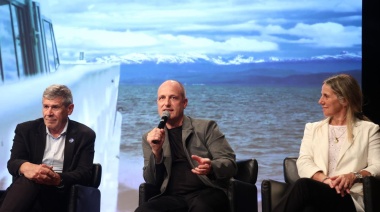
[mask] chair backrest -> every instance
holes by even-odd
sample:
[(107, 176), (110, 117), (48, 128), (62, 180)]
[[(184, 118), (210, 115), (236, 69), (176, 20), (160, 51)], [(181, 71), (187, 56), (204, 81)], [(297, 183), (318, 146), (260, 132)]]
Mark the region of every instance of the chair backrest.
[(90, 184), (91, 187), (98, 188), (101, 182), (102, 172), (102, 168), (101, 164), (97, 163), (94, 163), (92, 167), (92, 180)]
[(296, 163), (297, 159), (297, 157), (286, 157), (283, 162), (283, 165), (284, 179), (286, 183), (290, 183), (291, 184), (295, 182), (296, 180), (300, 178), (298, 174), (298, 171)]
[(244, 160), (239, 160), (236, 162), (237, 164), (238, 169), (237, 174), (233, 177), (236, 179), (247, 183), (254, 184), (255, 184), (257, 180), (258, 170), (258, 163), (256, 159), (246, 159)]

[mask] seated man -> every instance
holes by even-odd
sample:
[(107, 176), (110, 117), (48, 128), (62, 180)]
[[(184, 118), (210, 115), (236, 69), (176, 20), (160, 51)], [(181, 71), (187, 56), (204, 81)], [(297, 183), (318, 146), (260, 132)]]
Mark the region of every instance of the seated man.
[(188, 102), (183, 85), (175, 80), (167, 80), (158, 89), (158, 96), (157, 100), (158, 112), (161, 116), (165, 112), (170, 114), (165, 127), (161, 129), (157, 127), (144, 135), (142, 143), (143, 147), (144, 161), (143, 175), (146, 182), (154, 184), (160, 187), (161, 194), (151, 199), (137, 208), (136, 212), (164, 211), (225, 212), (229, 211), (229, 202), (226, 192), (230, 178), (234, 176), (237, 170), (234, 152), (214, 121), (197, 119), (183, 115)]
[(85, 125), (69, 119), (68, 116), (72, 114), (74, 107), (71, 91), (65, 85), (50, 85), (44, 92), (42, 98), (42, 104), (43, 118), (38, 119), (18, 124), (15, 130), (14, 142), (11, 151), (11, 156), (8, 162), (8, 169), (13, 178), (13, 182), (8, 188), (5, 194), (2, 198), (2, 203), (0, 207), (0, 212), (10, 211), (14, 212), (23, 211), (67, 211), (67, 200), (71, 185), (76, 184), (80, 184), (85, 185), (91, 178), (94, 154), (95, 132)]

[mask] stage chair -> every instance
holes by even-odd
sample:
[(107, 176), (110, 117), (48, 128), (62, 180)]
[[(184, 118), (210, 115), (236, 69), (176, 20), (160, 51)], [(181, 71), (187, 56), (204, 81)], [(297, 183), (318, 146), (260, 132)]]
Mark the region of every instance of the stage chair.
[(92, 169), (92, 177), (91, 181), (88, 186), (78, 185), (73, 185), (70, 191), (68, 211), (71, 212), (78, 212), (87, 211), (96, 212), (100, 212), (101, 194), (98, 188), (101, 182), (102, 172), (102, 166), (98, 163), (94, 163)]
[[(280, 200), (284, 195), (290, 185), (300, 178), (298, 174), (297, 166), (296, 165), (297, 157), (288, 157), (283, 160), (284, 182), (280, 182), (273, 180), (268, 179), (262, 181), (261, 189), (262, 199), (262, 212), (270, 212), (278, 204)], [(374, 177), (370, 176), (370, 177), (363, 177), (363, 183), (364, 203), (366, 212), (376, 212), (380, 211), (380, 201), (377, 200), (380, 195), (380, 180)]]
[[(230, 180), (228, 191), (228, 197), (230, 202), (231, 212), (258, 212), (257, 195), (257, 188), (255, 184), (257, 179), (258, 171), (258, 164), (256, 159), (246, 159), (237, 161), (238, 170), (236, 175)], [(145, 183), (141, 183), (139, 189), (139, 205), (147, 201), (152, 197), (160, 193), (160, 189), (153, 184)]]

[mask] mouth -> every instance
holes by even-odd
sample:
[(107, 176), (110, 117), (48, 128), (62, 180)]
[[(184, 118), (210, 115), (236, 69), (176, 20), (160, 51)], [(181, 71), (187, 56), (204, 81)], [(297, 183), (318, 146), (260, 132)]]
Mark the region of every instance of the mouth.
[(45, 119), (46, 122), (51, 123), (56, 121), (57, 120), (51, 119)]

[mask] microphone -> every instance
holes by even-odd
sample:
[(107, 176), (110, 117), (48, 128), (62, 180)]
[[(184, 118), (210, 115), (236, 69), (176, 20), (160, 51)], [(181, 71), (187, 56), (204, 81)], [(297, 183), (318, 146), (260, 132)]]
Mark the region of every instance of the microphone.
[[(162, 116), (159, 123), (157, 128), (162, 129), (165, 127), (167, 121), (170, 117), (170, 113), (168, 111), (164, 111), (162, 114)], [(155, 140), (151, 141), (155, 144), (156, 144), (160, 141)]]

